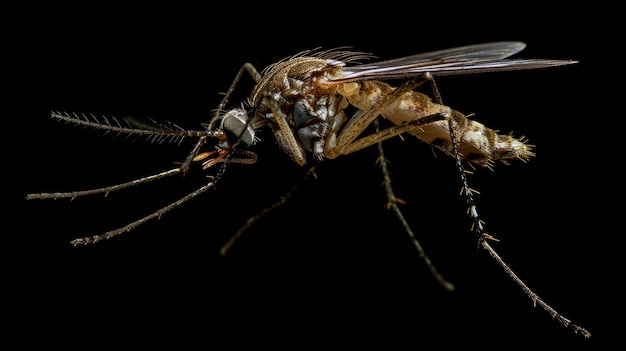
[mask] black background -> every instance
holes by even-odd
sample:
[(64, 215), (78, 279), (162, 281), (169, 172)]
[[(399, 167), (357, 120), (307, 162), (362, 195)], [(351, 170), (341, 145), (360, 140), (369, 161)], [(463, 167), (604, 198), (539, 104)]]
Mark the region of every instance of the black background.
[[(283, 8), (278, 4), (218, 8), (50, 9), (45, 18), (30, 18), (12, 29), (24, 34), (31, 21), (38, 26), (26, 36), (13, 36), (11, 75), (18, 78), (6, 97), (19, 106), (10, 118), (10, 142), (4, 147), (10, 197), (5, 255), (10, 298), (8, 317), (21, 342), (90, 348), (97, 345), (196, 345), (204, 348), (249, 344), (299, 349), (307, 345), (354, 348), (379, 344), (385, 349), (441, 348), (457, 344), (495, 349), (599, 348), (615, 334), (610, 315), (618, 312), (618, 254), (612, 251), (621, 230), (612, 226), (623, 187), (615, 182), (618, 158), (617, 108), (602, 80), (612, 73), (595, 42), (613, 35), (608, 24), (589, 29), (588, 20), (593, 13), (575, 9), (533, 7), (487, 14), (447, 6), (431, 9), (382, 4), (383, 8), (347, 7), (325, 3)], [(108, 195), (66, 200), (24, 201), (25, 193), (87, 189), (125, 181), (170, 168), (187, 155), (192, 142), (160, 145), (109, 136), (50, 120), (50, 109), (121, 117), (128, 114), (172, 121), (195, 130), (207, 122), (238, 69), (247, 61), (260, 68), (307, 48), (349, 46), (387, 59), (438, 49), (497, 40), (520, 40), (529, 45), (518, 57), (580, 60), (578, 65), (552, 69), (439, 78), (438, 84), (445, 103), (495, 129), (528, 137), (538, 156), (527, 163), (497, 164), (495, 171), (479, 170), (468, 179), (479, 192), (478, 205), (489, 232), (502, 240), (493, 246), (529, 286), (562, 314), (593, 332), (590, 341), (572, 333), (531, 302), (483, 250), (478, 250), (466, 214), (453, 161), (412, 138), (391, 140), (386, 147), (397, 196), (408, 202), (401, 207), (433, 263), (458, 289), (448, 293), (432, 278), (393, 214), (382, 207), (386, 202), (375, 147), (321, 164), (315, 181), (305, 183), (291, 201), (252, 226), (227, 257), (220, 257), (219, 247), (249, 218), (278, 199), (302, 179), (308, 167), (296, 166), (277, 146), (269, 133), (261, 132), (257, 165), (230, 167), (218, 188), (127, 234), (89, 247), (71, 247), (69, 240), (114, 229), (162, 207), (207, 182), (197, 166), (188, 174)], [(253, 82), (245, 77), (231, 107), (247, 96)]]

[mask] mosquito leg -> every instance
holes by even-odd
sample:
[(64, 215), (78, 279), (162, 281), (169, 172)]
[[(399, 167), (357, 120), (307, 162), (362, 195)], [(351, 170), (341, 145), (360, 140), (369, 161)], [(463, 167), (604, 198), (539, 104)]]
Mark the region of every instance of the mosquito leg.
[[(495, 240), (492, 236), (486, 233), (484, 227), (484, 223), (481, 219), (476, 206), (473, 195), (475, 191), (469, 186), (461, 155), (458, 151), (458, 137), (455, 129), (454, 120), (448, 119), (450, 135), (452, 143), (452, 155), (454, 156), (456, 165), (459, 172), (462, 184), (461, 194), (464, 195), (468, 208), (468, 212), (472, 221), (472, 230), (478, 237), (479, 245), (488, 252), (493, 259), (500, 265), (507, 274), (526, 294), (532, 301), (534, 306), (539, 306), (560, 322), (566, 327), (572, 329), (575, 333), (580, 334), (587, 338), (591, 337), (591, 333), (586, 329), (575, 324), (558, 312), (551, 306), (546, 303), (518, 277), (516, 273), (508, 266), (493, 247), (489, 244), (488, 240)], [(432, 87), (441, 104), (441, 97), (432, 79)]]
[(493, 248), (489, 244), (487, 240), (482, 240), (481, 245), (498, 263), (515, 282), (527, 295), (533, 302), (534, 307), (538, 305), (552, 316), (562, 323), (565, 327), (570, 328), (577, 334), (580, 334), (587, 338), (591, 338), (591, 333), (586, 329), (575, 324), (558, 312), (552, 307), (546, 303), (532, 290), (525, 284), (503, 260)]
[(452, 118), (449, 121), (449, 127), (452, 141), (453, 151), (461, 177), (462, 185), (462, 194), (464, 194), (468, 207), (469, 214), (472, 220), (472, 230), (477, 234), (480, 246), (487, 251), (490, 255), (504, 270), (507, 274), (527, 295), (533, 302), (534, 306), (539, 306), (560, 322), (566, 327), (571, 328), (575, 333), (579, 333), (587, 338), (591, 337), (591, 333), (587, 330), (573, 323), (545, 302), (518, 277), (515, 273), (503, 260), (498, 254), (496, 250), (489, 244), (488, 240), (495, 240), (492, 236), (486, 233), (484, 228), (484, 224), (479, 215), (473, 196), (474, 190), (469, 187), (467, 180), (466, 173), (463, 167), (461, 157), (458, 152), (457, 145), (458, 140), (453, 125)]
[[(382, 142), (378, 142), (377, 147), (378, 147), (379, 155), (377, 162), (380, 166), (383, 174), (385, 188), (388, 202), (386, 207), (394, 212), (400, 222), (416, 248), (420, 257), (421, 257), (433, 276), (443, 287), (449, 291), (453, 291), (455, 288), (453, 284), (445, 279), (437, 270), (425, 252), (423, 248), (417, 239), (405, 218), (398, 205), (397, 204), (402, 201), (396, 197), (391, 184), (391, 179), (387, 164), (387, 160), (384, 151)], [(378, 119), (374, 124), (377, 132), (380, 128)]]
[(187, 172), (191, 165), (191, 164), (196, 156), (198, 155), (199, 151), (204, 144), (206, 140), (206, 137), (201, 137), (196, 143), (186, 158), (179, 168), (183, 173), (184, 174)]
[(429, 80), (434, 97), (434, 102), (435, 100), (438, 104), (443, 105), (443, 103), (441, 95), (438, 89), (435, 81), (433, 76), (430, 74), (425, 74), (425, 78)]
[[(230, 249), (246, 230), (259, 220), (270, 212), (287, 202), (300, 187), (300, 185), (296, 184), (291, 188), (287, 194), (282, 197), (277, 201), (268, 207), (264, 209), (256, 215), (249, 218), (246, 222), (222, 247), (220, 251), (221, 255), (224, 256), (227, 254)], [(310, 177), (315, 175), (315, 170), (318, 165), (314, 165), (309, 169), (304, 178), (303, 182), (308, 180)]]
[(244, 72), (247, 72), (257, 83), (260, 81), (261, 77), (260, 73), (256, 69), (252, 64), (246, 62), (239, 70), (229, 88), (225, 94), (223, 98), (216, 111), (216, 116), (224, 109), (236, 87), (238, 83), (242, 77)]
[(165, 213), (177, 207), (191, 199), (214, 187), (216, 183), (214, 182), (209, 182), (209, 183), (191, 193), (168, 205), (140, 219), (121, 227), (102, 234), (88, 237), (78, 238), (71, 241), (71, 244), (75, 246), (96, 243), (102, 240), (109, 239), (120, 234), (131, 231), (133, 229), (152, 219), (159, 218)]
[[(361, 138), (347, 145), (342, 149), (341, 154), (349, 154), (360, 150), (371, 145), (384, 141), (390, 138), (401, 134), (407, 132), (415, 131), (417, 129), (421, 131), (421, 127), (420, 126), (439, 121), (447, 119), (447, 115), (441, 114), (436, 114), (434, 115), (428, 116), (398, 125), (393, 126), (383, 130), (378, 130), (374, 133)], [(378, 120), (374, 121), (378, 123)]]
[(288, 118), (278, 105), (275, 99), (269, 95), (264, 97), (264, 98), (273, 114), (275, 122), (278, 127), (274, 132), (274, 134), (278, 142), (281, 146), (290, 156), (294, 161), (300, 165), (304, 165), (306, 161), (306, 157), (305, 150), (297, 140), (288, 123)]
[(75, 199), (73, 198), (84, 196), (101, 193), (105, 193), (105, 197), (110, 192), (145, 183), (167, 177), (182, 172), (181, 168), (177, 168), (144, 177), (131, 181), (106, 187), (81, 191), (67, 192), (43, 193), (31, 194), (27, 194), (26, 200), (41, 199), (53, 199), (68, 198)]

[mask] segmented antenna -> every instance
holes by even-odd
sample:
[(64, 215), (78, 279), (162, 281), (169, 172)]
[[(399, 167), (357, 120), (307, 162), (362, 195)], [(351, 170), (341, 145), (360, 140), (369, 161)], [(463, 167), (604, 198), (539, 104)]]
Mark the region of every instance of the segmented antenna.
[(57, 120), (81, 126), (102, 130), (107, 134), (113, 131), (116, 135), (123, 135), (141, 137), (145, 137), (147, 141), (155, 143), (176, 143), (180, 144), (185, 137), (219, 137), (224, 132), (220, 131), (208, 130), (201, 131), (187, 130), (171, 122), (157, 122), (156, 120), (149, 118), (141, 120), (133, 117), (120, 118), (103, 116), (98, 118), (93, 114), (83, 114), (60, 112), (56, 112), (52, 111), (50, 116)]

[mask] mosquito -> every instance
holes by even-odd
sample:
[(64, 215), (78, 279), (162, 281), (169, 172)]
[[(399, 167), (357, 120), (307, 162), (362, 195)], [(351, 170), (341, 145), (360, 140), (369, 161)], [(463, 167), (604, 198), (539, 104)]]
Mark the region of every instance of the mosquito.
[[(575, 64), (573, 60), (527, 59), (509, 59), (527, 46), (523, 42), (507, 41), (464, 46), (371, 63), (362, 63), (375, 57), (371, 54), (343, 48), (328, 50), (317, 49), (304, 51), (272, 64), (260, 72), (249, 62), (242, 65), (209, 122), (199, 130), (187, 130), (174, 124), (151, 121), (141, 123), (129, 118), (110, 118), (76, 113), (52, 112), (50, 117), (75, 125), (91, 127), (110, 133), (143, 136), (153, 141), (179, 141), (184, 138), (197, 138), (191, 151), (182, 163), (175, 168), (127, 182), (101, 188), (80, 191), (27, 194), (26, 200), (68, 198), (73, 199), (87, 195), (108, 193), (178, 174), (186, 174), (194, 163), (200, 163), (203, 169), (213, 172), (205, 185), (144, 217), (121, 227), (101, 234), (74, 239), (72, 245), (91, 244), (129, 232), (147, 221), (157, 218), (187, 201), (217, 186), (229, 164), (254, 164), (258, 155), (249, 149), (259, 142), (258, 131), (264, 128), (270, 129), (278, 145), (297, 164), (315, 163), (307, 173), (307, 177), (314, 176), (315, 168), (320, 161), (350, 154), (377, 144), (379, 153), (378, 162), (382, 170), (389, 209), (394, 211), (433, 276), (449, 291), (455, 287), (441, 276), (420, 245), (398, 205), (401, 201), (394, 193), (381, 142), (397, 136), (411, 135), (452, 157), (460, 175), (462, 195), (467, 203), (469, 216), (479, 243), (534, 303), (576, 333), (590, 338), (591, 332), (573, 323), (545, 302), (521, 280), (489, 244), (497, 238), (487, 233), (474, 201), (474, 190), (469, 186), (466, 174), (476, 167), (493, 168), (496, 162), (527, 161), (534, 156), (533, 147), (522, 137), (499, 133), (443, 104), (434, 79), (438, 76), (545, 68)], [(287, 201), (299, 186), (294, 186), (288, 194), (247, 221), (221, 249), (224, 256), (242, 233), (260, 218)], [(248, 99), (236, 107), (227, 109), (227, 105), (240, 80), (246, 73), (256, 82)], [(425, 82), (430, 85), (434, 97), (414, 90)], [(400, 82), (395, 86), (388, 82)]]

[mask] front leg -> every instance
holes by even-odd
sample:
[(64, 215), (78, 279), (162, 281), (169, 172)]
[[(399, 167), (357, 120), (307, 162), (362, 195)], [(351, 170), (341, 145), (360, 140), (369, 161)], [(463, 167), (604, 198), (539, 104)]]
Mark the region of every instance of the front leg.
[(267, 93), (264, 99), (272, 114), (272, 122), (278, 127), (274, 127), (274, 134), (277, 141), (281, 147), (294, 161), (300, 165), (304, 165), (306, 162), (306, 155), (303, 146), (299, 143), (287, 121), (288, 116), (283, 112), (275, 99)]
[(216, 117), (222, 111), (223, 111), (226, 105), (243, 74), (246, 72), (253, 78), (256, 84), (258, 84), (262, 77), (258, 71), (253, 65), (249, 63), (245, 63), (239, 70), (229, 88), (225, 94), (217, 109), (216, 110)]

